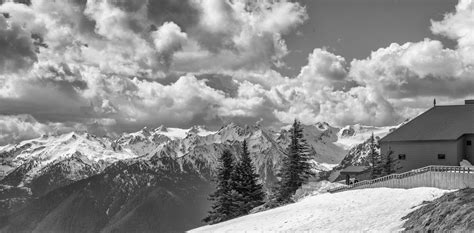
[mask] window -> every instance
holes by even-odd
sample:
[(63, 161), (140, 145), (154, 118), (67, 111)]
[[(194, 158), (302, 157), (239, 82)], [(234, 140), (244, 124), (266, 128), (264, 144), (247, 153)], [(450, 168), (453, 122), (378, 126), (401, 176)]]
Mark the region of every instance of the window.
[(438, 158), (439, 160), (443, 160), (446, 159), (446, 155), (444, 154), (438, 154)]
[(467, 140), (466, 143), (467, 146), (471, 146), (472, 145), (472, 141), (471, 140)]
[(399, 160), (406, 160), (406, 154), (399, 154), (398, 157)]

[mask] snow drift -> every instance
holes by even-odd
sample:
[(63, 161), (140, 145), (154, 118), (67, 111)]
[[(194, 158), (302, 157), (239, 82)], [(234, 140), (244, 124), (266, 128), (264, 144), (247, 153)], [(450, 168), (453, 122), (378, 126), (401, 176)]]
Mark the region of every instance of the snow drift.
[(378, 188), (372, 189), (356, 190), (333, 194), (328, 193), (306, 198), (296, 203), (263, 212), (257, 213), (214, 225), (206, 226), (189, 231), (192, 232), (229, 232), (233, 231), (246, 232), (262, 232), (274, 231), (279, 232), (283, 231), (290, 232), (328, 232), (333, 231), (344, 232), (355, 231), (388, 232), (397, 231), (402, 229), (403, 222), (402, 217), (413, 211), (414, 207), (418, 207), (425, 201), (431, 201), (441, 196), (445, 193), (449, 191), (432, 188), (398, 189)]

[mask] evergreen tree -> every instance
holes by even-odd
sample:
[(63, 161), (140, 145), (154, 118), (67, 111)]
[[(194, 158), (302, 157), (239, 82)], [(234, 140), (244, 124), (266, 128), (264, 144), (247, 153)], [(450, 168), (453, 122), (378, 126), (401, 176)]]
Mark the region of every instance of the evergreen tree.
[(234, 197), (234, 204), (238, 205), (237, 215), (239, 216), (248, 214), (250, 210), (264, 203), (263, 200), (265, 196), (262, 185), (258, 183), (258, 174), (256, 174), (255, 167), (253, 166), (249, 151), (248, 150), (247, 143), (244, 139), (242, 147), (242, 153), (240, 162), (235, 166), (234, 171), (232, 175), (232, 188), (238, 193)]
[(383, 172), (383, 160), (380, 155), (377, 151), (376, 148), (376, 143), (375, 138), (373, 132), (370, 139), (370, 147), (369, 154), (371, 162), (370, 161), (371, 171), (371, 178), (373, 179), (377, 178), (381, 176)]
[(212, 224), (228, 220), (235, 216), (235, 211), (236, 204), (234, 200), (238, 194), (233, 192), (232, 188), (231, 179), (233, 168), (233, 158), (231, 152), (228, 150), (224, 150), (219, 160), (219, 166), (217, 170), (217, 178), (216, 182), (217, 184), (216, 189), (214, 193), (210, 195), (209, 199), (213, 202), (212, 209), (207, 217), (202, 220), (207, 223)]
[(388, 155), (383, 157), (382, 168), (382, 172), (381, 176), (384, 176), (396, 173), (398, 162), (397, 160), (393, 158), (393, 151), (389, 150)]
[(290, 201), (292, 196), (312, 174), (310, 161), (310, 151), (308, 145), (303, 137), (303, 129), (299, 121), (295, 120), (290, 131), (290, 143), (288, 147), (286, 156), (283, 158), (283, 162), (280, 174), (281, 179), (279, 183), (279, 187), (277, 201), (281, 203), (285, 203)]

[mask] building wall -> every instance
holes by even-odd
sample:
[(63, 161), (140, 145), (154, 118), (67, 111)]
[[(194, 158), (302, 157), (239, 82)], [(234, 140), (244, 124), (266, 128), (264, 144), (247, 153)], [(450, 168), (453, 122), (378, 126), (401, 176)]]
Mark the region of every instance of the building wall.
[(465, 137), (462, 137), (458, 140), (457, 141), (458, 158), (458, 161), (460, 161), (464, 159), (468, 159), (465, 153), (465, 147), (466, 141)]
[[(424, 141), (402, 142), (381, 142), (381, 151), (382, 155), (386, 156), (390, 150), (393, 151), (393, 156), (397, 161), (398, 172), (403, 172), (431, 165), (458, 166), (463, 151), (459, 149), (462, 148), (463, 143), (462, 139), (451, 141)], [(398, 154), (405, 154), (406, 158), (405, 160), (398, 160)], [(445, 154), (445, 159), (443, 160), (438, 159), (438, 154)]]
[[(463, 159), (466, 159), (471, 162), (472, 165), (474, 162), (474, 134), (468, 134), (461, 137), (463, 138), (462, 145), (462, 155), (461, 155)], [(467, 145), (467, 141), (471, 141), (471, 146)]]

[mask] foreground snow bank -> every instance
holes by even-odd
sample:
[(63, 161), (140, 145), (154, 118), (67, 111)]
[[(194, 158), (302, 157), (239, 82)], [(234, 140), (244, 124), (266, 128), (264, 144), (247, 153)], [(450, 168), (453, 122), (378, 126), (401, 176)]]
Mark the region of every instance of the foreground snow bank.
[(298, 189), (293, 197), (294, 200), (298, 201), (309, 196), (313, 196), (325, 193), (327, 193), (329, 189), (338, 188), (336, 187), (344, 186), (344, 184), (326, 181), (319, 181), (317, 182), (310, 182), (306, 184), (305, 184), (299, 189)]
[(344, 232), (351, 231), (361, 231), (384, 232), (400, 230), (403, 223), (401, 218), (414, 210), (413, 207), (418, 206), (424, 201), (429, 201), (437, 198), (449, 191), (432, 188), (398, 189), (378, 188), (376, 189), (366, 189), (349, 191), (332, 194), (328, 193), (306, 198), (297, 203), (235, 219), (215, 225), (206, 226), (192, 230), (190, 232), (227, 232), (231, 231), (244, 232), (279, 231), (300, 231), (317, 232), (340, 231)]
[(466, 160), (462, 160), (460, 163), (460, 166), (463, 167), (474, 167), (470, 162)]
[(411, 232), (474, 232), (474, 188), (469, 188), (449, 193), (419, 208), (405, 217), (404, 218), (408, 220), (404, 224), (405, 229)]

